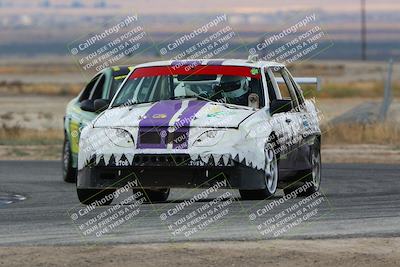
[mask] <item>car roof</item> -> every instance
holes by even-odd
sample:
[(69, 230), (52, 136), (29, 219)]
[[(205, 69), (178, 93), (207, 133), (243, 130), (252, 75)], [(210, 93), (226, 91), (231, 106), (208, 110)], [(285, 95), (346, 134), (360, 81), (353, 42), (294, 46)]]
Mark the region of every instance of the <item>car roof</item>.
[(180, 64), (185, 65), (193, 64), (200, 65), (206, 65), (237, 66), (243, 66), (255, 68), (268, 67), (284, 67), (284, 64), (279, 63), (270, 61), (252, 61), (241, 59), (195, 59), (191, 60), (176, 60), (158, 61), (145, 63), (137, 65), (135, 68), (145, 67), (164, 66), (176, 65)]

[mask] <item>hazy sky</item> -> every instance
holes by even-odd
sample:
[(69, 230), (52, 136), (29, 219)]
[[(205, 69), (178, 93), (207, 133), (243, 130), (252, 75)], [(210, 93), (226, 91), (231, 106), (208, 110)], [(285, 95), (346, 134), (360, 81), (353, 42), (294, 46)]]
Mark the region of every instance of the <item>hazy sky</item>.
[[(165, 14), (176, 13), (218, 13), (222, 12), (231, 13), (258, 13), (282, 11), (312, 9), (320, 9), (329, 12), (345, 12), (358, 11), (360, 6), (360, 0), (278, 0), (254, 0), (250, 1), (220, 0), (197, 0), (193, 1), (185, 0), (119, 0), (117, 1), (107, 0), (107, 4), (112, 5), (118, 5), (122, 8), (114, 9), (115, 13), (133, 8), (135, 12), (144, 14), (157, 13)], [(400, 11), (400, 0), (366, 0), (368, 9), (376, 11)], [(36, 8), (32, 9), (32, 5), (45, 2), (42, 0), (0, 0), (3, 4), (8, 2), (30, 10), (36, 10)], [(80, 2), (76, 0), (49, 0), (52, 5), (66, 5), (72, 2)], [(98, 0), (87, 0), (81, 2), (88, 6), (100, 1)], [(109, 8), (107, 11), (114, 10)], [(102, 12), (100, 9), (98, 12)]]
[[(326, 11), (339, 12), (358, 11), (360, 6), (360, 0), (278, 0), (280, 1), (266, 0), (238, 1), (230, 0), (207, 0), (195, 1), (175, 0), (171, 1), (157, 0), (141, 0), (135, 1), (133, 5), (142, 11), (148, 13), (177, 12), (181, 13), (192, 12), (235, 12), (246, 13), (269, 12), (308, 9), (321, 9)], [(371, 10), (388, 10), (392, 11), (396, 10), (400, 10), (400, 0), (385, 0), (381, 1), (377, 0), (367, 0), (367, 7)]]

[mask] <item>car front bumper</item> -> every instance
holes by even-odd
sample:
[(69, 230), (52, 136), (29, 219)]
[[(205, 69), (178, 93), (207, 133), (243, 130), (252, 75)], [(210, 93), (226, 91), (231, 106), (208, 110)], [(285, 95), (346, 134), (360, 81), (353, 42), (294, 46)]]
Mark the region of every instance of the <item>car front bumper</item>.
[(125, 164), (126, 160), (120, 159), (117, 163), (114, 158), (110, 159), (108, 165), (104, 164), (104, 159), (97, 160), (94, 158), (82, 169), (78, 171), (77, 187), (83, 189), (93, 189), (118, 188), (124, 185), (130, 181), (137, 180), (139, 188), (187, 188), (208, 187), (218, 181), (227, 179), (227, 189), (260, 189), (265, 188), (264, 172), (245, 165), (229, 157), (224, 159), (221, 157), (219, 161), (210, 158), (206, 163), (199, 158), (194, 160), (187, 154), (136, 154), (130, 164)]

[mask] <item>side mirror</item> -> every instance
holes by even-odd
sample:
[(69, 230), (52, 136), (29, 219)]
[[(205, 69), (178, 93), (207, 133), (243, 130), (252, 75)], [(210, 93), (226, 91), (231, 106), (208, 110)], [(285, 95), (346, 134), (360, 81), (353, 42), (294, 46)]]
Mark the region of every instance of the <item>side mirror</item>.
[(80, 104), (80, 108), (85, 111), (92, 112), (94, 112), (95, 111), (94, 104), (92, 100), (87, 99), (87, 100), (82, 101)]
[(107, 109), (110, 103), (110, 101), (106, 99), (96, 99), (94, 102), (94, 108), (95, 112), (98, 112), (99, 113)]
[(277, 99), (270, 102), (270, 114), (272, 115), (277, 113), (281, 113), (288, 112), (292, 110), (292, 103), (290, 99)]

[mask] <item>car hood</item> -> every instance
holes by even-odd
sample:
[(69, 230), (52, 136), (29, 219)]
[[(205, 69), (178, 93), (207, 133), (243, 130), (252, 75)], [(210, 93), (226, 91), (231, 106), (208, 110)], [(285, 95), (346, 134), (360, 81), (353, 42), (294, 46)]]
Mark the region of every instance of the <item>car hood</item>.
[(94, 127), (164, 127), (168, 126), (181, 127), (220, 127), (237, 128), (242, 121), (256, 112), (254, 109), (230, 104), (211, 102), (194, 99), (185, 99), (183, 100), (164, 100), (153, 103), (140, 104), (131, 106), (119, 107), (109, 109), (98, 116), (94, 123)]

